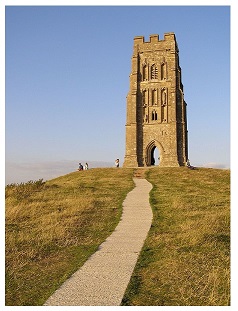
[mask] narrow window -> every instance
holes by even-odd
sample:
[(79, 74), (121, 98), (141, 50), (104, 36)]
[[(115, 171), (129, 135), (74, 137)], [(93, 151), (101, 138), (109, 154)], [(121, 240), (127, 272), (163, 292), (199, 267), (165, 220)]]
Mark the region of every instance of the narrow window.
[(151, 67), (151, 79), (157, 79), (158, 77), (158, 70), (155, 64), (154, 63)]
[(147, 106), (147, 100), (148, 94), (146, 90), (145, 89), (142, 93), (142, 104), (143, 106)]
[(157, 105), (157, 92), (154, 88), (154, 90), (152, 90), (152, 105)]
[(164, 63), (162, 63), (161, 68), (161, 80), (163, 80), (167, 78), (166, 69), (166, 64)]
[(157, 113), (154, 109), (152, 112), (152, 121), (156, 121), (157, 119)]
[(142, 80), (145, 81), (147, 80), (147, 67), (145, 64), (142, 69)]
[(157, 112), (155, 110), (154, 117), (155, 115), (155, 120), (157, 120)]
[(162, 101), (161, 104), (161, 118), (162, 122), (167, 122), (168, 113), (167, 100), (167, 94), (165, 89), (162, 89), (161, 98), (162, 96), (161, 101)]

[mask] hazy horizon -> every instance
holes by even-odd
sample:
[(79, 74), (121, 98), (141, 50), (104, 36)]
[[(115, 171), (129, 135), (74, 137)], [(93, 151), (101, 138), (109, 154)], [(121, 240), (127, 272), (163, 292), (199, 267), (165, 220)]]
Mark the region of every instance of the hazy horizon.
[[(87, 162), (89, 165), (89, 169), (100, 167), (114, 167), (114, 162), (94, 161), (78, 160), (62, 160), (60, 161), (52, 161), (30, 162), (24, 162), (18, 163), (10, 162), (6, 161), (6, 169), (5, 184), (17, 183), (26, 182), (30, 180), (36, 180), (43, 179), (44, 181), (48, 180), (77, 171), (79, 162), (83, 165)], [(199, 167), (203, 167), (221, 169), (231, 169), (224, 164), (212, 163), (213, 162), (201, 164), (197, 163), (190, 163), (193, 165)], [(123, 164), (123, 161), (120, 161), (120, 168)]]

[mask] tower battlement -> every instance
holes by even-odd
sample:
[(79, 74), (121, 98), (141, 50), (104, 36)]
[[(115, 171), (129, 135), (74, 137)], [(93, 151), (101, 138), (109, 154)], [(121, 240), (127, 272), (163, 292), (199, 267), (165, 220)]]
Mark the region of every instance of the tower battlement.
[(176, 41), (175, 34), (172, 32), (167, 32), (169, 33), (164, 33), (164, 38), (163, 40), (159, 40), (159, 35), (157, 34), (151, 34), (149, 38), (149, 41), (145, 41), (145, 40), (144, 36), (138, 36), (134, 37), (134, 45), (136, 44), (153, 43), (159, 42), (162, 41)]

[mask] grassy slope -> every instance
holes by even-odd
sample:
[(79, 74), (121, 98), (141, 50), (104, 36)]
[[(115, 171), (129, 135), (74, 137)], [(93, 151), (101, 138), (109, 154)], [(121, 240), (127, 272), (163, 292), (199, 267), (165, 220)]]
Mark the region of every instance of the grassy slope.
[(154, 215), (152, 226), (140, 256), (123, 300), (122, 305), (198, 306), (217, 306), (229, 305), (229, 288), (230, 284), (229, 257), (230, 248), (229, 244), (230, 224), (229, 216), (230, 196), (230, 171), (210, 169), (189, 170), (185, 168), (154, 168), (148, 171), (147, 178), (154, 186), (151, 195), (151, 203)]
[(49, 296), (75, 271), (81, 266), (114, 229), (120, 218), (122, 203), (126, 195), (134, 186), (132, 179), (133, 169), (93, 169), (91, 170), (72, 173), (44, 183), (36, 183), (6, 188), (6, 305), (42, 305)]
[[(202, 169), (192, 171), (185, 168), (153, 168), (148, 171), (147, 178), (154, 186), (151, 195), (151, 204), (153, 208), (154, 217), (152, 226), (123, 301), (123, 305), (229, 305), (229, 192), (230, 188), (229, 171)], [(133, 185), (132, 180), (133, 170), (97, 169), (84, 172), (76, 172), (50, 181), (36, 189), (15, 188), (6, 190), (6, 305), (41, 305), (54, 290), (70, 275), (79, 268), (116, 226), (121, 214), (121, 203)]]

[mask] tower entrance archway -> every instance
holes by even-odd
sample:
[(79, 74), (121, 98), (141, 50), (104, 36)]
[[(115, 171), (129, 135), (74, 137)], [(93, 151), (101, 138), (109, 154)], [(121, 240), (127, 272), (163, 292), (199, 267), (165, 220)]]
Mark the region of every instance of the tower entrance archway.
[(161, 144), (155, 141), (153, 141), (149, 143), (146, 149), (146, 155), (145, 157), (146, 161), (146, 165), (149, 166), (160, 165), (162, 158), (163, 148)]

